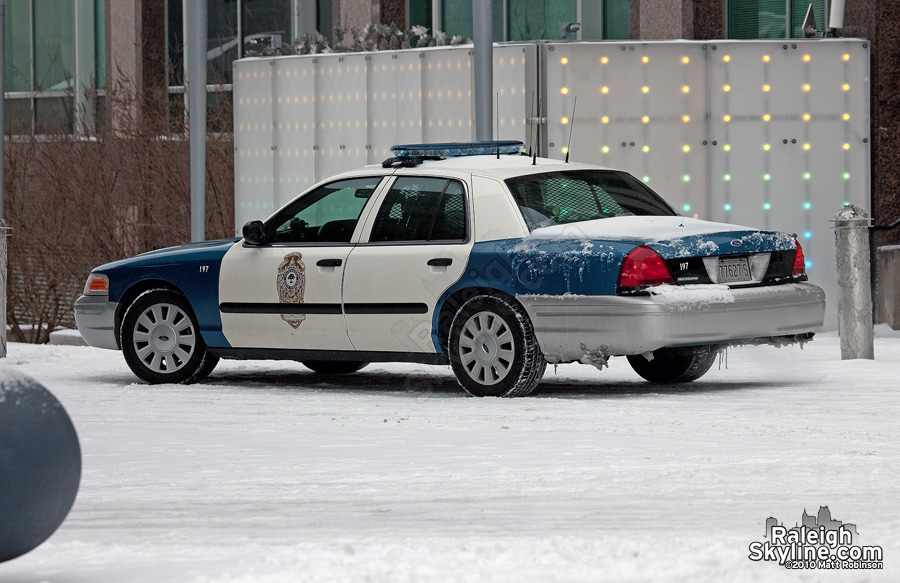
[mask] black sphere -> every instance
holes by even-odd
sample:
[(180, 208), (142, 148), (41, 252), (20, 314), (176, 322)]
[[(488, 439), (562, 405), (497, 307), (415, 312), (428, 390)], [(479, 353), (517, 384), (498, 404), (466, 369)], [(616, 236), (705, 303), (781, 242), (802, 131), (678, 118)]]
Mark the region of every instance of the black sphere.
[(74, 503), (81, 477), (81, 453), (78, 438), (71, 420), (60, 402), (45, 388), (29, 377), (8, 369), (0, 369), (0, 563), (20, 556), (34, 549), (52, 535), (61, 524)]

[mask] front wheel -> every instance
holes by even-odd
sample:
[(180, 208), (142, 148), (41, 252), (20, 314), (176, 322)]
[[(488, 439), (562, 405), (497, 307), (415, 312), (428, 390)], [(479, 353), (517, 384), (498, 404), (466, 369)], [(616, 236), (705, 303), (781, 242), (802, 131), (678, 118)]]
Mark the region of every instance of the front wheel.
[(513, 302), (494, 296), (477, 296), (464, 304), (457, 312), (451, 325), (449, 340), (449, 356), (453, 370), (460, 384), (466, 391), (475, 396), (517, 397), (526, 395), (533, 391), (543, 376), (546, 362), (535, 337), (532, 323), (523, 309)]
[(709, 346), (697, 347), (664, 348), (654, 351), (652, 360), (648, 360), (644, 355), (631, 355), (627, 356), (629, 363), (636, 373), (648, 381), (661, 384), (690, 382), (700, 378), (708, 371), (718, 355), (718, 351), (714, 350)]
[(128, 307), (122, 322), (120, 343), (126, 362), (136, 376), (152, 384), (171, 383), (191, 383), (204, 379), (218, 363), (218, 358), (208, 352), (189, 302), (179, 293), (165, 289), (154, 289), (143, 293)]

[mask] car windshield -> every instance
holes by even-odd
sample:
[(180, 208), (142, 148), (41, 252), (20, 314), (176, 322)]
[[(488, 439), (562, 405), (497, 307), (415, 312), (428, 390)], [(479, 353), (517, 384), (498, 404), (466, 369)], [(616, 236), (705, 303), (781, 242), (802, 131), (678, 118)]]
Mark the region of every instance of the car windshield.
[(506, 183), (514, 197), (526, 222), (530, 229), (554, 225), (619, 216), (647, 215), (672, 216), (677, 214), (664, 200), (638, 180), (624, 172), (596, 170), (575, 170), (534, 174), (507, 179)]

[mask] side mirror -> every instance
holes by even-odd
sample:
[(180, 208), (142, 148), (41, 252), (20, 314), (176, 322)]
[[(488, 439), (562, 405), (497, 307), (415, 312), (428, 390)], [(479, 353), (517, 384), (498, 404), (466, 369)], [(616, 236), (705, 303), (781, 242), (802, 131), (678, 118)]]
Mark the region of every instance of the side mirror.
[(246, 223), (242, 229), (242, 235), (246, 242), (253, 245), (261, 245), (265, 243), (265, 234), (262, 221), (254, 220)]

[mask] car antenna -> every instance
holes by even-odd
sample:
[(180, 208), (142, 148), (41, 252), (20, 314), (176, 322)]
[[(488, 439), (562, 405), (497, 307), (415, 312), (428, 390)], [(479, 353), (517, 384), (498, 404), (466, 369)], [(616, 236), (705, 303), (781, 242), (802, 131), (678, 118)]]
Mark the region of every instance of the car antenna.
[(577, 97), (576, 95), (573, 105), (573, 109), (572, 118), (570, 122), (570, 132), (568, 141), (566, 151), (565, 163), (568, 164), (569, 160), (569, 155), (572, 135), (574, 127), (575, 114), (575, 110), (577, 103)]
[[(528, 148), (528, 155), (530, 156), (532, 155), (533, 139), (533, 132), (530, 128), (527, 137), (529, 143)], [(533, 126), (535, 119), (534, 111), (535, 103), (535, 93), (533, 90), (532, 94), (531, 111), (531, 119)]]
[(496, 135), (497, 145), (497, 151), (496, 155), (498, 160), (500, 159), (500, 146), (499, 142), (500, 138), (500, 131), (499, 108), (499, 91), (496, 94), (496, 127), (497, 131)]

